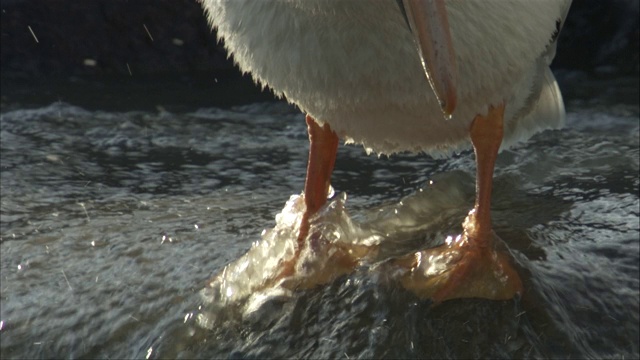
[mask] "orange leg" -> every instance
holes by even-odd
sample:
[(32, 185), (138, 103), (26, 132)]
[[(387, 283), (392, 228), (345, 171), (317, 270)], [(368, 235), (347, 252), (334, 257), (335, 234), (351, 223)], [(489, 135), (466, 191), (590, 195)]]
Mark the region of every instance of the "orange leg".
[(323, 126), (318, 125), (312, 117), (307, 114), (306, 119), (310, 143), (307, 171), (304, 188), (304, 197), (306, 210), (303, 216), (298, 237), (298, 252), (299, 252), (309, 231), (309, 218), (317, 212), (326, 202), (330, 186), (330, 179), (334, 167), (338, 145), (338, 138), (336, 134), (326, 122)]
[(334, 167), (339, 139), (336, 134), (326, 122), (323, 126), (318, 125), (312, 117), (307, 114), (306, 119), (310, 144), (308, 162), (304, 190), (304, 198), (306, 209), (301, 220), (295, 253), (292, 259), (284, 263), (282, 271), (275, 279), (278, 280), (293, 274), (301, 253), (304, 248), (306, 239), (310, 228), (310, 219), (326, 202), (330, 186), (330, 178)]
[(470, 135), (476, 158), (476, 197), (474, 209), (470, 212), (468, 220), (464, 223), (464, 229), (468, 236), (475, 241), (478, 246), (488, 246), (492, 229), (491, 222), (491, 211), (490, 213), (493, 176), (494, 168), (499, 148), (502, 142), (503, 136), (503, 126), (504, 106), (503, 104), (495, 108), (491, 107), (488, 116), (484, 118), (477, 116), (472, 123), (470, 130)]
[[(370, 251), (366, 246), (340, 244), (329, 241), (320, 234), (309, 234), (311, 218), (326, 204), (330, 186), (330, 178), (334, 167), (338, 144), (338, 137), (328, 124), (318, 125), (312, 117), (307, 115), (306, 120), (309, 135), (310, 145), (308, 164), (303, 197), (306, 209), (302, 215), (293, 256), (282, 260), (273, 277), (266, 278), (264, 282), (254, 287), (253, 290), (275, 286), (282, 286), (289, 289), (302, 288), (310, 288), (330, 281), (341, 275), (352, 272), (359, 260), (368, 255)], [(213, 282), (224, 281), (224, 272), (213, 281)]]
[(470, 130), (470, 134), (476, 156), (477, 169), (475, 206), (470, 212), (463, 224), (463, 234), (442, 246), (413, 254), (395, 261), (394, 265), (411, 269), (401, 277), (403, 285), (420, 296), (431, 298), (437, 303), (450, 299), (475, 297), (502, 300), (510, 299), (517, 293), (522, 293), (522, 284), (518, 274), (511, 264), (509, 254), (496, 249), (491, 223), (490, 208), (493, 172), (498, 151), (502, 141), (503, 127), (504, 105), (491, 107), (486, 117), (478, 115), (473, 121)]

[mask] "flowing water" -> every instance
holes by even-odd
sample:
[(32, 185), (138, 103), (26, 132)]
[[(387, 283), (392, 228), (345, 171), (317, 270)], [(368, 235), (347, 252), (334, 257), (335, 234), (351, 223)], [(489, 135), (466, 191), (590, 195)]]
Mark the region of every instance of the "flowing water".
[[(496, 171), (493, 213), (495, 230), (512, 252), (527, 289), (523, 297), (508, 301), (454, 300), (435, 307), (403, 288), (374, 260), (324, 285), (296, 291), (278, 287), (256, 288), (270, 273), (280, 256), (291, 253), (305, 168), (308, 143), (303, 118), (296, 110), (280, 102), (257, 103), (229, 108), (196, 108), (179, 112), (90, 110), (62, 102), (39, 106), (4, 106), (1, 115), (1, 289), (0, 329), (2, 358), (247, 358), (278, 357), (337, 358), (576, 357), (580, 358), (639, 357), (639, 121), (637, 82), (622, 81), (568, 100), (568, 121), (565, 130), (544, 132), (500, 155)], [(421, 155), (367, 156), (359, 146), (340, 147), (333, 180), (335, 196), (314, 222), (314, 229), (329, 240), (380, 246), (383, 258), (431, 247), (460, 232), (460, 225), (474, 199), (474, 163), (471, 151), (436, 160)], [(206, 285), (232, 261), (224, 276), (225, 282)]]

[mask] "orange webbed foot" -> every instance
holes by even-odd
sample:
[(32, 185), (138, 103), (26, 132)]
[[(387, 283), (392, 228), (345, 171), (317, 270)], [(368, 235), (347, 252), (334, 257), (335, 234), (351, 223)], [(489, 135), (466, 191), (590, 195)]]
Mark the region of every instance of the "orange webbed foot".
[(395, 261), (394, 264), (405, 270), (400, 277), (403, 286), (424, 298), (432, 298), (436, 304), (447, 300), (459, 298), (481, 298), (497, 300), (507, 300), (523, 292), (522, 282), (517, 272), (511, 263), (511, 258), (508, 252), (496, 248), (501, 242), (491, 229), (491, 221), (490, 208), (493, 172), (498, 150), (502, 142), (503, 132), (504, 104), (495, 107), (490, 106), (487, 115), (477, 115), (470, 126), (470, 135), (476, 157), (476, 199), (474, 208), (470, 212), (463, 225), (464, 233), (456, 238), (448, 238), (444, 245), (415, 253)]
[(469, 239), (467, 233), (454, 238), (448, 238), (446, 243), (438, 247), (414, 253), (392, 262), (393, 266), (401, 269), (400, 280), (403, 287), (415, 293), (419, 297), (432, 299), (435, 305), (447, 300), (462, 298), (481, 298), (493, 300), (508, 300), (523, 292), (522, 282), (512, 263), (511, 255), (505, 250), (496, 249), (494, 245), (498, 239), (494, 239), (489, 246), (479, 246)]

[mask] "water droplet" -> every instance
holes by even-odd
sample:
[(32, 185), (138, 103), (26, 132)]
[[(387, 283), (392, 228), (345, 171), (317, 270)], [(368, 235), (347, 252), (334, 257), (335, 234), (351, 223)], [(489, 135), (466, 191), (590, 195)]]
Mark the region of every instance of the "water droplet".
[(330, 199), (334, 197), (335, 193), (335, 189), (330, 185), (328, 190), (327, 199)]
[(193, 317), (193, 313), (189, 312), (191, 313), (187, 313), (184, 318), (184, 323), (185, 323)]

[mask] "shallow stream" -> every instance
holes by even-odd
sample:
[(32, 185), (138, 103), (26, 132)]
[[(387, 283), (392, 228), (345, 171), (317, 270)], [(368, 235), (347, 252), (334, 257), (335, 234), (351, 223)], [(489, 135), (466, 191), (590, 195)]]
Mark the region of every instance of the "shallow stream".
[[(207, 282), (227, 264), (241, 258), (266, 229), (272, 229), (289, 196), (299, 194), (303, 186), (308, 143), (302, 114), (282, 102), (257, 103), (229, 108), (196, 108), (179, 112), (91, 110), (64, 102), (38, 106), (4, 105), (1, 116), (0, 320), (1, 358), (260, 358), (264, 357), (349, 358), (565, 357), (586, 358), (637, 358), (639, 354), (639, 236), (639, 110), (636, 96), (612, 96), (631, 83), (611, 82), (590, 95), (567, 99), (568, 119), (565, 130), (544, 132), (501, 154), (497, 165), (493, 208), (495, 229), (514, 255), (525, 281), (526, 295), (510, 301), (454, 300), (435, 308), (392, 281), (374, 267), (363, 267), (326, 285), (295, 292), (266, 291), (261, 298), (212, 305), (201, 292)], [(471, 151), (438, 161), (422, 155), (367, 156), (359, 146), (344, 146), (340, 149), (332, 182), (337, 194), (322, 221), (342, 237), (375, 232), (397, 252), (417, 250), (457, 232), (473, 201), (474, 160)], [(242, 292), (243, 281), (233, 285)]]

